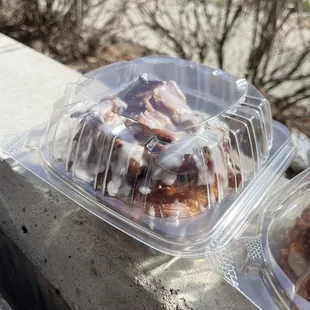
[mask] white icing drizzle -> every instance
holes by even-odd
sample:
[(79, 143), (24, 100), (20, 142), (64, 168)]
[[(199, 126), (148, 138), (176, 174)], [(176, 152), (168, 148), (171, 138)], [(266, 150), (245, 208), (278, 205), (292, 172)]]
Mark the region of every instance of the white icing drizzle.
[(215, 204), (217, 200), (214, 193), (212, 189), (210, 191), (210, 202), (211, 204)]
[(82, 131), (82, 135), (87, 130), (87, 136), (80, 140), (76, 146), (76, 150), (77, 154), (75, 153), (76, 158), (73, 162), (72, 170), (75, 177), (82, 179), (88, 182), (90, 182), (94, 179), (95, 175), (95, 169), (96, 163), (90, 157), (91, 150), (93, 143), (92, 135), (93, 137), (93, 132), (89, 125), (84, 124)]
[(114, 104), (116, 104), (116, 105), (118, 109), (118, 113), (120, 114), (125, 110), (127, 109), (128, 105), (123, 101), (117, 97), (111, 99)]
[[(80, 143), (83, 145), (77, 146), (76, 142), (72, 144), (70, 153), (77, 158), (73, 158), (72, 172), (73, 170), (75, 177), (76, 177), (90, 183), (94, 180), (99, 172), (103, 172), (106, 167), (106, 160), (102, 160), (98, 164), (100, 149), (98, 149), (98, 155), (94, 158), (90, 158), (91, 149), (92, 149), (96, 132), (100, 132), (101, 135), (105, 135), (104, 145), (98, 146), (99, 147), (106, 148), (108, 154), (110, 144), (114, 136), (116, 135), (126, 128), (124, 124), (124, 118), (114, 114), (111, 110), (115, 106), (111, 100), (106, 100), (92, 107), (89, 112), (90, 112), (87, 116), (83, 129), (80, 134), (82, 135)], [(95, 131), (88, 123), (92, 119), (97, 118), (100, 122), (96, 124), (97, 127)], [(110, 113), (111, 117), (104, 119), (105, 113)], [(84, 134), (86, 129), (87, 135)]]
[(186, 111), (190, 112), (191, 110), (188, 106), (186, 102), (186, 98), (185, 97), (177, 87), (175, 82), (171, 81), (168, 82), (158, 87), (158, 93), (162, 103), (171, 111), (176, 111), (174, 112), (180, 113)]
[[(202, 152), (194, 152), (195, 149), (201, 150), (203, 147), (208, 145), (208, 141), (195, 137), (186, 140), (185, 139), (176, 144), (171, 144), (167, 149), (167, 151), (160, 155), (156, 161), (156, 165), (152, 172), (152, 180), (160, 180), (167, 185), (170, 186), (174, 183), (177, 177), (177, 173), (178, 169), (182, 166), (184, 159), (185, 154), (191, 155), (195, 163), (196, 168), (198, 173), (197, 185), (202, 185), (213, 184), (214, 180), (214, 170), (208, 172), (207, 163)], [(217, 159), (220, 160), (221, 158)]]
[(122, 182), (122, 178), (114, 174), (113, 173), (112, 178), (109, 182), (107, 186), (107, 190), (110, 196), (116, 196), (118, 192), (119, 188), (120, 187)]
[(171, 88), (172, 89), (173, 89), (178, 97), (180, 97), (186, 104), (186, 98), (182, 91), (181, 90), (178, 86), (176, 82), (172, 80), (171, 80), (167, 83)]
[[(184, 155), (190, 155), (194, 161), (197, 172), (197, 185), (207, 185), (210, 189), (210, 203), (215, 203), (217, 199), (214, 194), (211, 186), (214, 182), (214, 175), (217, 174), (220, 178), (221, 185), (225, 190), (228, 186), (227, 170), (234, 172), (229, 155), (223, 148), (224, 141), (221, 137), (218, 141), (208, 140), (208, 137), (191, 136), (188, 132), (181, 132), (178, 143), (168, 144), (166, 150), (157, 156), (150, 175), (151, 181), (162, 181), (165, 185), (170, 186), (174, 184), (177, 178), (178, 171), (184, 162)], [(118, 98), (109, 98), (92, 107), (90, 113), (101, 121), (97, 129), (105, 135), (104, 147), (106, 159), (101, 161), (98, 168), (98, 163), (90, 163), (89, 158), (93, 141), (93, 135), (83, 137), (84, 150), (79, 154), (79, 158), (74, 164), (75, 174), (90, 183), (99, 172), (105, 172), (107, 162), (112, 140), (126, 128), (125, 124), (126, 118), (120, 115), (127, 108), (127, 104)], [(204, 115), (193, 111), (186, 103), (186, 98), (174, 81), (169, 81), (158, 87), (156, 94), (162, 103), (171, 113), (170, 117), (158, 111), (145, 111), (137, 116), (137, 120), (151, 128), (176, 130), (177, 126), (172, 122), (171, 117), (180, 124), (184, 123), (197, 124), (203, 120)], [(115, 196), (119, 193), (129, 196), (132, 189), (125, 181), (131, 159), (135, 161), (140, 167), (148, 165), (149, 159), (144, 145), (140, 145), (138, 141), (130, 142), (120, 139), (121, 147), (115, 158), (110, 160), (111, 178), (106, 186), (109, 196)], [(146, 186), (139, 186), (139, 193), (146, 195), (151, 194), (151, 189)], [(185, 205), (176, 200), (171, 204), (171, 209), (183, 209)], [(205, 147), (209, 147), (212, 145), (210, 152), (214, 158), (207, 158), (202, 150)], [(194, 206), (201, 211), (205, 211), (205, 207), (197, 200)], [(211, 171), (207, 166), (209, 160), (216, 160), (218, 164), (213, 166)], [(152, 205), (147, 212), (155, 217), (155, 211)], [(204, 128), (197, 126), (196, 135), (198, 131), (203, 135)], [(174, 210), (172, 216), (178, 216)], [(86, 163), (86, 167), (81, 163)]]
[(176, 181), (177, 177), (177, 176), (176, 172), (172, 171), (173, 168), (177, 168), (176, 169), (180, 168), (183, 162), (183, 154), (181, 153), (177, 153), (167, 154), (168, 150), (159, 156), (156, 162), (152, 171), (152, 177), (151, 175), (152, 180), (162, 181), (162, 182), (168, 186), (170, 186)]
[(112, 159), (110, 165), (112, 175), (111, 179), (108, 184), (107, 188), (109, 195), (114, 196), (116, 195), (121, 185), (123, 180), (127, 173), (131, 158), (140, 164), (144, 150), (144, 146), (137, 144), (131, 143), (121, 140), (121, 148), (117, 155), (118, 155), (116, 159)]
[(153, 206), (154, 205), (151, 205), (148, 210), (148, 214), (152, 216), (155, 216), (156, 215), (155, 210)]
[(151, 189), (148, 187), (144, 186), (140, 186), (139, 188), (139, 192), (144, 195), (146, 195), (150, 193), (151, 193)]
[(179, 115), (179, 122), (182, 124), (186, 123), (194, 125), (201, 123), (203, 120), (202, 116), (192, 112), (186, 111), (181, 111)]
[(195, 164), (196, 168), (198, 172), (197, 184), (198, 186), (203, 185), (212, 184), (214, 180), (214, 172), (212, 171), (208, 171), (207, 164), (202, 154), (194, 154), (193, 157)]
[(179, 199), (175, 199), (173, 203), (171, 205), (171, 209), (177, 209), (178, 210), (182, 208), (182, 203), (179, 202)]
[(169, 186), (173, 185), (177, 178), (177, 177), (176, 173), (167, 171), (162, 169), (161, 167), (155, 164), (156, 169), (153, 169), (152, 180), (157, 181), (161, 181), (168, 186)]
[(141, 113), (137, 116), (136, 120), (146, 125), (151, 128), (165, 128), (171, 130), (175, 130), (176, 128), (169, 117), (157, 111), (154, 111), (150, 112), (146, 110), (145, 112)]

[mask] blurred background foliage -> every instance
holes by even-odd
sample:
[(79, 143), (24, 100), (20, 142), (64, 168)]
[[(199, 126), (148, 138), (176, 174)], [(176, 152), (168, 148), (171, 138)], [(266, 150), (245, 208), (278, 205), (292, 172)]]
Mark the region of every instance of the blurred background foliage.
[(133, 0), (129, 1), (103, 0), (0, 0), (0, 32), (5, 34), (81, 72), (86, 72), (100, 66), (124, 59), (129, 60), (137, 57), (158, 53), (181, 57), (222, 69), (239, 77), (245, 77), (259, 89), (271, 102), (274, 118), (291, 128), (295, 127), (310, 136), (310, 0), (215, 0), (211, 1), (199, 0)]

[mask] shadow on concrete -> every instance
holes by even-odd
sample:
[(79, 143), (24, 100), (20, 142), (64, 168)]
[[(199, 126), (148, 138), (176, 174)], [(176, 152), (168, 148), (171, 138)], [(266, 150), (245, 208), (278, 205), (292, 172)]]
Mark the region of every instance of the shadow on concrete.
[(40, 272), (35, 267), (25, 255), (4, 232), (0, 228), (0, 292), (14, 310), (33, 310), (31, 309), (42, 310), (65, 310), (70, 309), (60, 295), (60, 292), (52, 287)]

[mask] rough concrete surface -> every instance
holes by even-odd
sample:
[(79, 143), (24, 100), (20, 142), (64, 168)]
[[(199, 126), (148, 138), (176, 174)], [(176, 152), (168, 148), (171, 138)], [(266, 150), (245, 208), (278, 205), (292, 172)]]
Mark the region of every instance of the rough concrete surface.
[(42, 183), (37, 181), (30, 175), (25, 174), (21, 171), (15, 172), (5, 163), (1, 162), (0, 193), (1, 200), (0, 207), (2, 221), (0, 225), (28, 255), (32, 260), (46, 276), (53, 286), (57, 290), (73, 309), (216, 309), (255, 309), (243, 297), (211, 271), (208, 263), (203, 259), (176, 259), (159, 253), (155, 253), (143, 245), (99, 220)]
[(9, 305), (3, 298), (0, 294), (0, 310), (12, 310), (12, 309)]
[(0, 134), (16, 132), (23, 130), (29, 129), (47, 120), (50, 115), (55, 100), (62, 92), (68, 82), (74, 82), (79, 78), (80, 74), (35, 51), (1, 34), (0, 35), (0, 123), (1, 121)]
[[(48, 294), (46, 290), (51, 290), (51, 300), (58, 298), (63, 300), (58, 309), (67, 309), (67, 305), (72, 309), (136, 309), (254, 309), (256, 308), (234, 289), (223, 281), (213, 272), (205, 259), (187, 259), (173, 258), (153, 251), (126, 235), (107, 225), (13, 163), (12, 167), (3, 160), (0, 164), (0, 229), (22, 252), (45, 280), (40, 280), (41, 285), (35, 289), (43, 301)], [(5, 37), (0, 35), (0, 135), (30, 128), (46, 120), (51, 112), (53, 103), (68, 82), (77, 80), (79, 74)], [(37, 271), (28, 271), (30, 275), (37, 274)], [(9, 255), (17, 257), (13, 249)], [(37, 281), (37, 275), (31, 279)], [(13, 283), (13, 278), (7, 280)], [(1, 246), (0, 251), (6, 250)], [(49, 285), (47, 289), (45, 279)]]

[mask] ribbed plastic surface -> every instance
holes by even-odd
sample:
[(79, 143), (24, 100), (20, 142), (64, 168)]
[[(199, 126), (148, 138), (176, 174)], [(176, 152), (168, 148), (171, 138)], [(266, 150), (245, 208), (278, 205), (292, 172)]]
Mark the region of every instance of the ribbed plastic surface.
[(243, 187), (260, 169), (267, 158), (272, 139), (271, 115), (269, 104), (255, 89), (244, 80), (238, 80), (221, 71), (178, 59), (160, 56), (155, 56), (117, 64), (97, 70), (78, 85), (70, 85), (54, 112), (48, 130), (48, 147), (55, 162), (62, 163), (69, 178), (83, 186), (87, 185), (94, 190), (92, 194), (99, 198), (105, 196), (116, 197), (126, 203), (129, 208), (139, 207), (143, 212), (151, 216), (173, 219), (193, 216), (217, 207), (225, 197)]

